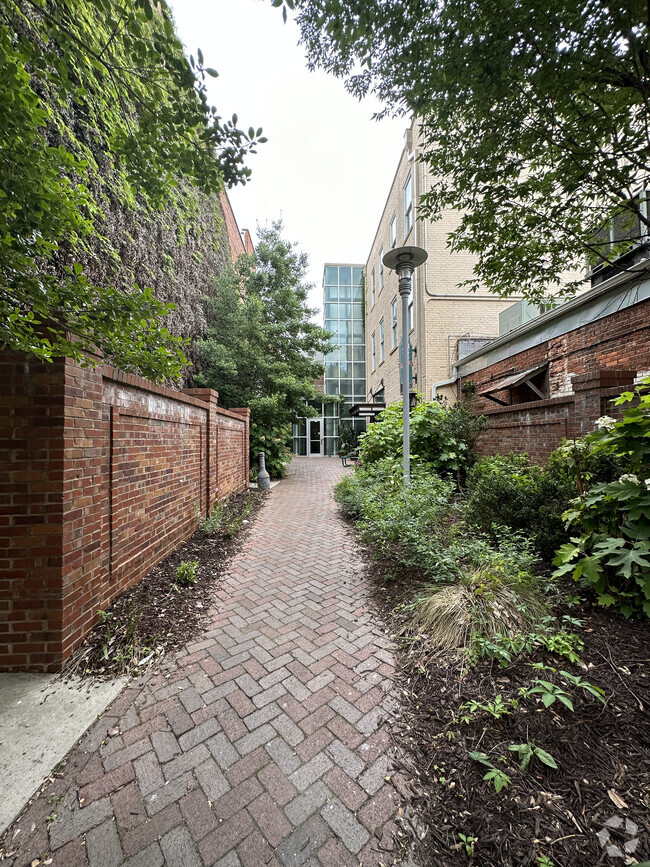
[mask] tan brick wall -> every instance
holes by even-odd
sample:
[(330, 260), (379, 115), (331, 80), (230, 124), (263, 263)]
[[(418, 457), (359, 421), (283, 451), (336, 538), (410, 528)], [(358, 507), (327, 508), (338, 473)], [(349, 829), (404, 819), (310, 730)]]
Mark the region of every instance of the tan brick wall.
[[(366, 299), (366, 345), (368, 398), (383, 385), (387, 404), (401, 399), (399, 379), (399, 349), (391, 350), (391, 302), (397, 295), (398, 307), (398, 343), (402, 328), (401, 308), (396, 275), (384, 268), (384, 289), (379, 291), (379, 253), (390, 250), (390, 226), (392, 218), (396, 218), (396, 246), (415, 245), (425, 248), (429, 255), (427, 262), (414, 274), (414, 327), (411, 331), (410, 342), (414, 349), (414, 371), (418, 381), (413, 387), (429, 400), (432, 385), (449, 377), (449, 352), (452, 364), (456, 359), (458, 336), (498, 337), (498, 314), (517, 300), (518, 296), (505, 300), (481, 291), (477, 297), (458, 285), (473, 276), (474, 257), (468, 253), (451, 253), (447, 245), (447, 235), (458, 225), (459, 214), (451, 210), (445, 211), (440, 220), (435, 222), (418, 219), (417, 200), (434, 182), (423, 163), (417, 158), (421, 151), (418, 141), (419, 131), (417, 120), (405, 137), (405, 146), (390, 190), (365, 269)], [(405, 236), (403, 192), (409, 173), (413, 175), (413, 226)], [(383, 317), (385, 325), (385, 360), (379, 364), (379, 323)], [(371, 345), (373, 331), (377, 342), (377, 364), (373, 373)], [(374, 307), (371, 300), (373, 268), (375, 272), (376, 291)], [(453, 387), (439, 391), (452, 400), (456, 397)], [(416, 145), (413, 154), (408, 148), (409, 141)]]

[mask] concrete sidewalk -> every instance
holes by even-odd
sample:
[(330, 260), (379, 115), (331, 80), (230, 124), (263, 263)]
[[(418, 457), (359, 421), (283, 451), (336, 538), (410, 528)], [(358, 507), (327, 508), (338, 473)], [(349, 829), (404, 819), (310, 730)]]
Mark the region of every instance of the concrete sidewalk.
[(345, 472), (337, 459), (293, 459), (289, 477), (273, 493), (231, 565), (205, 635), (127, 689), (70, 754), (65, 772), (51, 784), (10, 831), (7, 864), (22, 867), (47, 854), (61, 867), (137, 867), (234, 867), (392, 864), (396, 856), (392, 839), (399, 798), (392, 784), (387, 737), (380, 724), (391, 707), (393, 660), (385, 634), (368, 605), (368, 590), (350, 531), (337, 516), (330, 487)]

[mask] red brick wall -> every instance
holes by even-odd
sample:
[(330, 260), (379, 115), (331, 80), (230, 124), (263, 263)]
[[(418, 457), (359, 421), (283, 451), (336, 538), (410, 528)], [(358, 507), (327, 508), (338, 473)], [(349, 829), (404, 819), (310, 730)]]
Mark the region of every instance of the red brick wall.
[[(549, 400), (521, 403), (508, 407), (499, 407), (488, 398), (476, 398), (476, 409), (488, 416), (488, 427), (479, 440), (479, 454), (527, 452), (536, 463), (543, 463), (564, 437), (578, 437), (594, 429), (594, 421), (603, 414), (617, 415), (610, 399), (632, 385), (637, 374), (650, 368), (650, 301), (644, 301), (504, 359), (463, 378), (462, 384), (471, 379), (478, 393), (495, 381), (545, 363), (549, 365)], [(527, 387), (523, 386), (514, 394), (521, 399)]]
[(126, 588), (133, 585), (195, 529), (197, 510), (205, 515), (214, 500), (247, 488), (249, 411), (218, 409), (216, 393), (206, 388), (180, 393), (108, 367), (86, 368), (67, 360), (40, 366), (16, 354), (2, 353), (0, 357), (0, 596), (0, 670), (56, 670), (97, 620), (97, 612)]

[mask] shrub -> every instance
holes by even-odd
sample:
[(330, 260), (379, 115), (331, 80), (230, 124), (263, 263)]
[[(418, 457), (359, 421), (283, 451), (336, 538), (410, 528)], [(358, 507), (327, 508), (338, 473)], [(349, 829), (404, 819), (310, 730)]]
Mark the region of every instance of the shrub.
[(449, 521), (452, 510), (451, 499), (454, 489), (454, 484), (432, 473), (431, 466), (415, 462), (412, 466), (411, 483), (406, 489), (402, 484), (401, 463), (392, 458), (385, 458), (369, 465), (362, 465), (354, 474), (344, 477), (335, 488), (335, 497), (346, 513), (357, 521), (357, 531), (361, 540), (372, 547), (375, 557), (407, 567), (421, 568), (432, 579), (448, 578), (453, 573), (454, 561), (447, 553), (451, 529)]
[(433, 649), (449, 650), (472, 647), (478, 638), (491, 640), (502, 635), (512, 639), (531, 630), (548, 612), (548, 604), (536, 583), (531, 570), (535, 558), (508, 545), (497, 551), (485, 540), (473, 539), (464, 551), (461, 545), (457, 545), (455, 553), (459, 559), (459, 574), (456, 582), (446, 587), (431, 587), (415, 602), (413, 618), (405, 631), (415, 634)]
[(483, 458), (470, 470), (467, 479), (467, 500), (465, 506), (465, 516), (469, 525), (495, 538), (499, 528), (506, 527), (526, 534), (540, 555), (549, 562), (558, 547), (568, 539), (562, 516), (570, 501), (577, 494), (576, 481), (568, 468), (557, 458), (544, 470), (530, 463), (528, 455), (507, 455), (499, 455)]
[(625, 616), (650, 616), (650, 392), (650, 378), (635, 392), (626, 392), (614, 402), (619, 405), (638, 399), (638, 405), (627, 408), (619, 421), (606, 416), (598, 420), (598, 429), (583, 438), (596, 454), (618, 458), (624, 470), (617, 480), (592, 483), (565, 514), (568, 526), (574, 528), (578, 534), (561, 547), (554, 562), (557, 567), (556, 575), (571, 573), (575, 579), (595, 590), (600, 604), (617, 606)]
[(274, 428), (258, 423), (251, 423), (250, 432), (251, 480), (256, 480), (259, 469), (259, 453), (263, 451), (265, 455), (265, 463), (266, 469), (272, 479), (283, 479), (286, 474), (286, 468), (291, 459), (291, 452), (289, 446), (291, 439), (291, 426), (284, 425)]
[[(455, 478), (459, 484), (463, 484), (467, 470), (475, 460), (474, 450), (477, 438), (486, 423), (484, 417), (476, 415), (470, 403), (462, 401), (450, 406), (437, 401), (419, 403), (411, 412), (410, 423), (410, 443), (412, 456), (421, 462), (428, 464), (438, 473)], [(401, 402), (388, 407), (360, 438), (360, 457), (362, 463), (373, 463), (387, 456), (397, 459), (402, 455), (402, 407)]]

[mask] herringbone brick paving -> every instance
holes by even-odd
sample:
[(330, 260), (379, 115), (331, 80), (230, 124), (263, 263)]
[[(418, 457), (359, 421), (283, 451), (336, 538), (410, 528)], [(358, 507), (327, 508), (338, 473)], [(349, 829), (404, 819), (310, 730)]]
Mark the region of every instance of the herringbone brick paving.
[(350, 534), (336, 514), (330, 488), (343, 471), (336, 459), (294, 459), (287, 479), (276, 488), (231, 566), (204, 635), (127, 689), (74, 749), (64, 770), (16, 824), (11, 834), (18, 851), (7, 863), (21, 867), (51, 851), (53, 867), (161, 867), (235, 867), (380, 865), (393, 863), (392, 835), (398, 796), (392, 785), (387, 736), (380, 725), (391, 706), (393, 660), (386, 637), (368, 605), (361, 564)]

